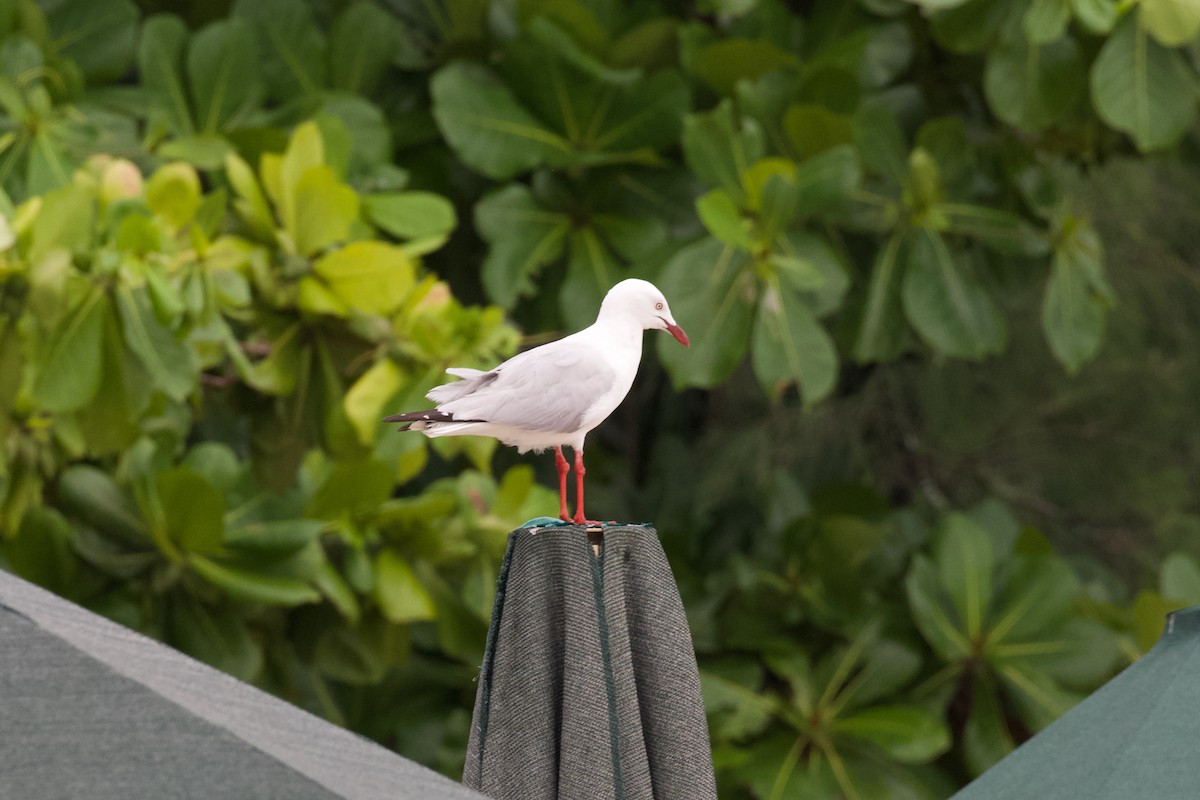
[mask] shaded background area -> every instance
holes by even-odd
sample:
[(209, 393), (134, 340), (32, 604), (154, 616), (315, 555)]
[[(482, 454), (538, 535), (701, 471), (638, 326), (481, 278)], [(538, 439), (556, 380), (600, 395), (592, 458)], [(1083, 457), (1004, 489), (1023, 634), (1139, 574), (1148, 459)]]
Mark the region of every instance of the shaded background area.
[(416, 408), (447, 366), (480, 366), (589, 324), (608, 285), (632, 274), (660, 284), (695, 346), (663, 350), (653, 334), (631, 397), (589, 440), (589, 501), (605, 518), (655, 522), (682, 590), (700, 663), (722, 797), (945, 797), (1148, 649), (1167, 610), (1200, 601), (1200, 510), (1195, 499), (1197, 354), (1195, 42), (1200, 16), (1162, 0), (1118, 6), (1106, 0), (555, 2), (152, 2), (45, 0), (0, 8), (0, 566), (449, 774), (460, 775), (497, 568), (509, 529), (554, 509), (552, 462), (475, 440), (429, 442), (379, 425), (385, 413)]

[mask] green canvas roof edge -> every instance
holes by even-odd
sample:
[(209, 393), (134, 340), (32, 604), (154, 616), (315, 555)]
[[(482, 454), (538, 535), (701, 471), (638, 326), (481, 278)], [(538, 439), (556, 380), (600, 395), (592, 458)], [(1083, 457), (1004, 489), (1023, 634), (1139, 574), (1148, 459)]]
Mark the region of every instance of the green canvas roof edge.
[(225, 730), (339, 796), (361, 800), (395, 800), (399, 797), (438, 798), (445, 800), (475, 800), (485, 796), (362, 737), (191, 658), (163, 644), (102, 617), (10, 573), (0, 570), (0, 606), (29, 620), (48, 633), (202, 719)]
[(958, 792), (949, 800), (1016, 800), (1031, 797), (1098, 800), (1112, 798), (1153, 797), (1157, 800), (1195, 800), (1200, 773), (1195, 757), (1195, 743), (1200, 735), (1200, 606), (1192, 606), (1167, 614), (1160, 639), (1146, 654)]

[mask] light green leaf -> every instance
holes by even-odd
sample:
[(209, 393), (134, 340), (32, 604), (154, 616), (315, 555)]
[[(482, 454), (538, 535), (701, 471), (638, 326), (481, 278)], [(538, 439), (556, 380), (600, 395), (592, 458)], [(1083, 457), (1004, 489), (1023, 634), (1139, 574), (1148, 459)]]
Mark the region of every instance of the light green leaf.
[(273, 220), (269, 206), (256, 177), (248, 165), (232, 151), (225, 156), (224, 165), (227, 179), (237, 195), (234, 206), (250, 226), (260, 235), (269, 235), (273, 233)]
[(1107, 34), (1113, 29), (1118, 17), (1118, 6), (1116, 0), (1070, 0), (1070, 4), (1075, 17), (1085, 29), (1094, 34)]
[(237, 17), (210, 23), (194, 35), (187, 52), (186, 69), (190, 85), (198, 131), (206, 133), (215, 133), (240, 124), (259, 102), (262, 89), (255, 42), (247, 23)]
[(418, 580), (410, 564), (392, 549), (383, 549), (375, 560), (376, 579), (373, 595), (385, 617), (393, 623), (402, 624), (436, 619), (438, 615), (432, 596)]
[(105, 317), (111, 312), (109, 302), (103, 290), (97, 287), (92, 289), (78, 306), (61, 320), (53, 331), (34, 384), (34, 399), (44, 410), (61, 413), (74, 410), (88, 403), (96, 393), (100, 383), (102, 362), (102, 347)]
[(414, 265), (401, 248), (377, 241), (358, 241), (329, 253), (318, 260), (313, 266), (314, 272), (322, 278), (336, 297), (351, 308), (367, 313), (388, 314), (397, 308), (411, 289), (415, 280)]
[(1196, 81), (1181, 52), (1166, 48), (1148, 36), (1139, 10), (1125, 16), (1102, 47), (1091, 68), (1091, 96), (1099, 116), (1112, 127), (1129, 134), (1142, 152), (1163, 148), (1177, 141), (1191, 125), (1195, 117)]
[(172, 163), (161, 167), (147, 180), (145, 189), (147, 205), (151, 211), (176, 229), (190, 222), (194, 219), (201, 202), (201, 190), (199, 177), (196, 171), (191, 165), (183, 163)]
[(754, 330), (752, 358), (755, 374), (766, 393), (777, 398), (788, 384), (796, 384), (801, 390), (805, 405), (810, 405), (822, 399), (832, 390), (837, 378), (837, 355), (832, 340), (808, 307), (790, 287), (784, 287), (779, 280), (773, 280), (765, 287), (760, 296)]
[(569, 149), (567, 141), (547, 128), (520, 104), (508, 88), (490, 71), (481, 65), (467, 62), (453, 62), (440, 70), (431, 81), (435, 118), (447, 141), (464, 162), (490, 178), (504, 180), (526, 171)]
[(240, 567), (229, 566), (192, 553), (187, 560), (197, 574), (235, 598), (243, 601), (268, 605), (291, 606), (320, 602), (321, 595), (306, 582), (293, 578), (259, 573)]
[(948, 749), (951, 743), (950, 732), (944, 723), (924, 709), (907, 706), (881, 706), (862, 711), (833, 723), (833, 729), (841, 733), (873, 744), (895, 760), (908, 764), (927, 763)]
[(321, 592), (351, 624), (356, 623), (361, 615), (361, 608), (357, 596), (347, 582), (331, 563), (324, 561), (314, 578), (314, 583)]
[(1071, 16), (1070, 0), (1034, 0), (1023, 15), (1022, 24), (1024, 34), (1029, 42), (1039, 45), (1047, 44), (1056, 40), (1065, 32)]
[(294, 197), (295, 219), (294, 227), (290, 230), (299, 253), (310, 256), (348, 237), (352, 225), (358, 216), (359, 206), (358, 195), (353, 189), (339, 181), (331, 168), (321, 165), (304, 170), (296, 184)]
[(343, 408), (361, 443), (369, 446), (374, 442), (385, 405), (400, 389), (404, 383), (405, 375), (391, 358), (382, 358), (371, 365), (347, 391), (343, 400)]
[(96, 200), (93, 192), (81, 185), (70, 185), (47, 194), (42, 199), (41, 207), (33, 223), (28, 255), (29, 262), (39, 262), (53, 249), (64, 248), (75, 253), (87, 252), (92, 243)]
[(1163, 596), (1190, 605), (1200, 604), (1200, 568), (1194, 559), (1181, 552), (1170, 554), (1163, 564), (1160, 575), (1160, 590)]
[(1200, 33), (1200, 2), (1196, 0), (1140, 0), (1138, 6), (1145, 29), (1163, 46), (1173, 48), (1186, 44)]
[(696, 211), (702, 222), (712, 235), (724, 243), (746, 250), (752, 249), (753, 241), (750, 222), (743, 217), (739, 208), (727, 191), (720, 189), (714, 189), (696, 200)]
[(977, 282), (967, 264), (954, 259), (945, 240), (934, 231), (923, 229), (917, 233), (911, 248), (902, 287), (902, 299), (908, 320), (926, 342), (940, 352), (957, 357), (977, 359), (1002, 350), (1006, 339), (1004, 319), (985, 288)]

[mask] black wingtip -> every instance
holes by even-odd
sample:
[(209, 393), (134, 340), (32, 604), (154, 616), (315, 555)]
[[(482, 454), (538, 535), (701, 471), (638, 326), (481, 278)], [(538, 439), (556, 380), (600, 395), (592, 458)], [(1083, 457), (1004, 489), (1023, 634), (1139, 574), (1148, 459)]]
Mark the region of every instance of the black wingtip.
[(384, 418), (382, 422), (393, 423), (399, 422), (407, 424), (400, 430), (407, 430), (411, 428), (412, 423), (419, 422), (449, 422), (456, 421), (450, 414), (433, 409), (416, 412), (408, 412), (392, 415)]

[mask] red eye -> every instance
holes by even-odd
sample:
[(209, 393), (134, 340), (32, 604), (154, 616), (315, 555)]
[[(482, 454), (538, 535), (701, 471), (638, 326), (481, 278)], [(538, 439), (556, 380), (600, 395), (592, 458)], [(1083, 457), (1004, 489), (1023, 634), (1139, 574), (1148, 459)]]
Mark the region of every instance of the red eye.
[(662, 310), (663, 308), (663, 303), (659, 302), (655, 305), (656, 310)]

